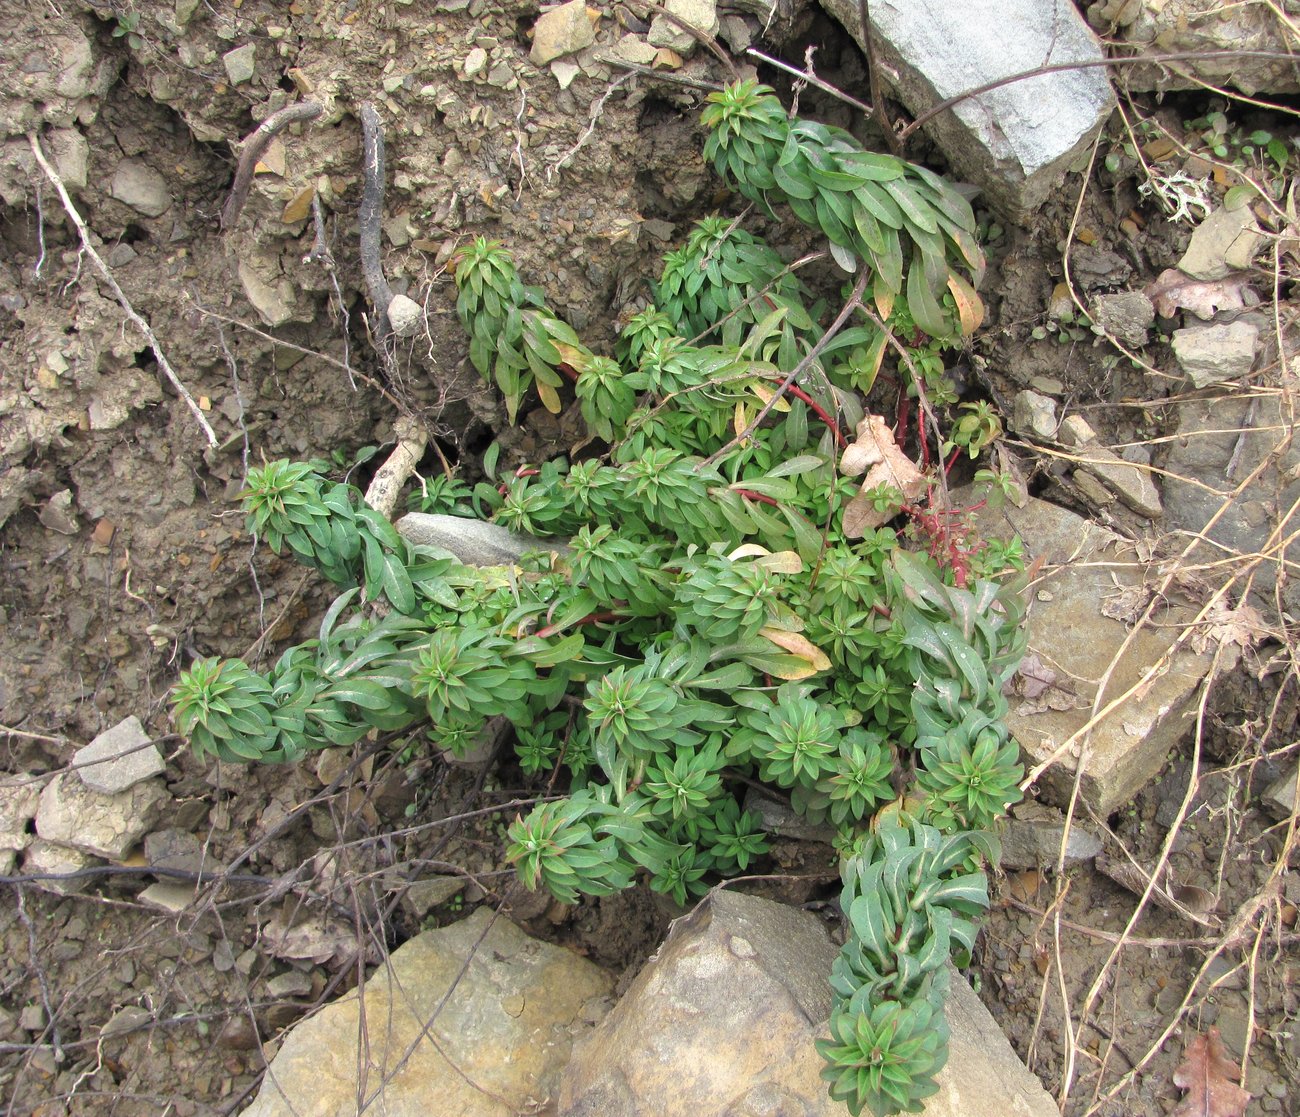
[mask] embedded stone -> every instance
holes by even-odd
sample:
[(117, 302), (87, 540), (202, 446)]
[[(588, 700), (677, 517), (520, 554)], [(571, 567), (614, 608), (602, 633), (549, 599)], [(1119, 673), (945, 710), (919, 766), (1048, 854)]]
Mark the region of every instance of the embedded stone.
[(147, 217), (158, 217), (171, 207), (172, 200), (163, 177), (139, 159), (127, 158), (119, 162), (110, 185), (109, 195)]
[(534, 26), (534, 39), (529, 58), (536, 66), (543, 66), (557, 58), (583, 50), (595, 41), (594, 29), (587, 13), (586, 0), (568, 0), (570, 1), (543, 14)]
[(82, 782), (92, 790), (110, 795), (125, 791), (136, 784), (165, 771), (165, 763), (157, 748), (153, 746), (138, 717), (132, 715), (98, 735), (88, 744), (74, 753), (72, 761)]

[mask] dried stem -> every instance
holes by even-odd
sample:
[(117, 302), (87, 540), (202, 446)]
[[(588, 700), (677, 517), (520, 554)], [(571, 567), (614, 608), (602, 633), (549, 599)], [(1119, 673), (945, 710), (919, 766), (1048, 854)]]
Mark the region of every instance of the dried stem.
[(358, 215), (360, 256), (364, 279), (376, 313), (377, 333), (381, 343), (390, 331), (387, 309), (394, 296), (384, 275), (381, 260), (381, 224), (383, 207), (385, 150), (382, 124), (373, 103), (365, 102), (360, 105), (359, 112), (363, 133), (363, 191)]
[(256, 165), (276, 134), (292, 123), (314, 119), (322, 113), (324, 107), (314, 102), (301, 102), (286, 107), (270, 115), (251, 133), (246, 137), (241, 146), (241, 153), (231, 191), (220, 217), (220, 225), (223, 230), (233, 227), (247, 199), (251, 186)]

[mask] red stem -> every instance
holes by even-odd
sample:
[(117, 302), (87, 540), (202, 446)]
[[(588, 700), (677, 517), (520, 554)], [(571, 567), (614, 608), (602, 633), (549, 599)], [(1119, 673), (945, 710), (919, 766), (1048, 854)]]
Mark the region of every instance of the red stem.
[(787, 389), (790, 393), (807, 404), (814, 413), (831, 431), (837, 443), (841, 447), (847, 446), (847, 442), (837, 425), (826, 411), (805, 392), (793, 384)]
[(736, 489), (735, 491), (744, 498), (770, 505), (774, 507), (779, 507), (779, 502), (775, 499), (769, 496), (744, 489)]
[[(606, 611), (586, 615), (573, 623), (577, 625), (593, 624), (620, 619), (623, 615), (615, 611)], [(539, 637), (548, 637), (553, 635), (563, 626), (555, 625), (548, 625), (533, 634)]]

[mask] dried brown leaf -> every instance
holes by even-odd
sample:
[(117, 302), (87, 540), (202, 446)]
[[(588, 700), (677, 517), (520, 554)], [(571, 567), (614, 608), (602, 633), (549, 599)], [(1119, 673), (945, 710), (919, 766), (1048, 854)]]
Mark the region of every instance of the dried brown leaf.
[(1196, 280), (1175, 269), (1166, 269), (1144, 290), (1162, 317), (1171, 317), (1180, 309), (1187, 309), (1203, 320), (1209, 320), (1222, 310), (1239, 310), (1259, 302), (1249, 284), (1250, 276), (1246, 273), (1233, 273), (1222, 279), (1210, 281)]
[(1043, 663), (1037, 653), (1031, 652), (1022, 661), (1012, 681), (1013, 689), (1024, 697), (1030, 699), (1037, 698), (1057, 682), (1057, 673)]
[(1220, 600), (1212, 605), (1203, 622), (1192, 636), (1190, 642), (1195, 650), (1202, 654), (1214, 646), (1235, 644), (1244, 649), (1254, 646), (1268, 630), (1263, 614), (1245, 602), (1233, 609)]
[(1237, 1084), (1241, 1068), (1228, 1057), (1217, 1028), (1212, 1027), (1203, 1035), (1197, 1036), (1187, 1047), (1184, 1060), (1172, 1075), (1174, 1083), (1188, 1092), (1174, 1111), (1172, 1117), (1245, 1117), (1245, 1109), (1252, 1095)]
[(882, 485), (898, 490), (906, 501), (914, 500), (924, 491), (926, 484), (924, 476), (911, 459), (898, 447), (891, 429), (882, 416), (869, 414), (858, 424), (856, 440), (842, 453), (840, 468), (845, 475), (855, 477), (864, 474), (861, 491), (846, 507), (842, 521), (842, 531), (847, 538), (859, 538), (868, 530), (878, 527), (891, 517), (890, 512), (879, 512), (865, 494)]

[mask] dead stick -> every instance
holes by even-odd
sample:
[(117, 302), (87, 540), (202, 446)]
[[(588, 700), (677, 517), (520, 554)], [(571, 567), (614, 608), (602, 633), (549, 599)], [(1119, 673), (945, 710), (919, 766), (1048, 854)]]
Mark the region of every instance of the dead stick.
[(54, 186), (69, 218), (77, 230), (83, 249), (104, 281), (110, 288), (126, 315), (145, 337), (159, 366), (175, 389), (185, 401), (202, 430), (210, 447), (215, 449), (220, 442), (195, 399), (181, 381), (168, 361), (155, 334), (147, 321), (136, 312), (119, 285), (91, 242), (89, 230), (74, 205), (61, 179), (44, 154), (35, 132), (27, 134), (36, 162)]
[(862, 39), (867, 57), (868, 65), (869, 91), (872, 103), (876, 110), (878, 121), (891, 154), (898, 158), (902, 153), (902, 142), (894, 128), (884, 101), (883, 85), (880, 80), (880, 64), (875, 47), (875, 41), (870, 22), (869, 7), (869, 0), (858, 0)]
[(395, 425), (398, 443), (386, 461), (375, 474), (365, 494), (364, 502), (388, 519), (392, 518), (402, 487), (411, 476), (423, 455), (427, 445), (427, 436), (417, 421), (408, 416), (400, 416)]
[(322, 105), (312, 102), (302, 102), (290, 105), (270, 115), (251, 133), (246, 137), (241, 146), (241, 153), (230, 194), (221, 214), (220, 225), (223, 230), (233, 227), (247, 199), (253, 178), (255, 168), (274, 136), (291, 123), (313, 119), (323, 112)]
[(382, 124), (373, 103), (365, 102), (358, 107), (363, 134), (363, 192), (358, 214), (360, 254), (364, 280), (376, 311), (377, 332), (381, 340), (389, 334), (390, 326), (387, 312), (393, 296), (383, 272), (381, 258), (381, 227), (383, 200), (385, 151)]

